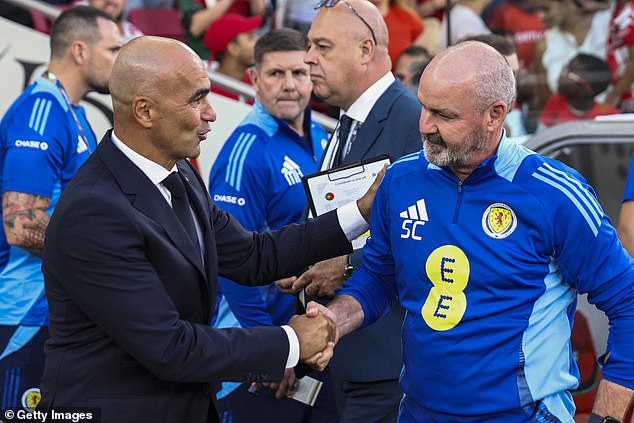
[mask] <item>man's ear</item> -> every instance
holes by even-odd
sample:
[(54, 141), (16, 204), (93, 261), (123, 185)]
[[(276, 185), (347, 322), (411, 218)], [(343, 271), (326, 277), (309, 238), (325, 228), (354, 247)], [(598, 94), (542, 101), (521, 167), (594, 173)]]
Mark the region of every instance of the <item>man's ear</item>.
[(80, 65), (84, 65), (89, 59), (89, 51), (88, 47), (84, 42), (80, 41), (74, 41), (69, 48), (70, 54), (76, 64)]
[(487, 112), (487, 118), (488, 120), (487, 125), (490, 130), (494, 129), (503, 125), (506, 116), (508, 111), (506, 104), (502, 100), (498, 100), (490, 106)]
[(131, 108), (132, 114), (135, 120), (144, 128), (149, 129), (153, 126), (153, 123), (156, 118), (157, 111), (154, 106), (154, 102), (148, 97), (143, 96), (139, 97), (135, 97), (131, 103)]
[(253, 65), (255, 66), (250, 66), (246, 71), (249, 78), (254, 88), (255, 88), (259, 80), (259, 73), (257, 69), (257, 65)]
[(238, 56), (239, 54), (239, 45), (236, 41), (235, 39), (229, 43), (225, 49), (225, 54), (228, 54), (234, 57)]
[(360, 43), (361, 55), (361, 63), (364, 65), (368, 64), (372, 59), (374, 57), (376, 46), (369, 38)]

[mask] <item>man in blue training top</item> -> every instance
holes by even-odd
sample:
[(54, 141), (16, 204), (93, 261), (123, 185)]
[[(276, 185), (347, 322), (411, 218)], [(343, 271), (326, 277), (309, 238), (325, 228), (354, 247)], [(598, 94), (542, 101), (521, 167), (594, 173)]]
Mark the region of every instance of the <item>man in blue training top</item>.
[(90, 7), (78, 6), (65, 10), (54, 23), (50, 34), (51, 57), (46, 71), (20, 95), (7, 111), (0, 124), (0, 161), (3, 225), (0, 234), (0, 385), (2, 389), (0, 409), (34, 409), (39, 399), (39, 388), (44, 358), (44, 343), (48, 336), (48, 320), (43, 277), (41, 271), (41, 253), (49, 218), (61, 192), (79, 167), (96, 147), (96, 139), (86, 118), (85, 109), (78, 104), (86, 94), (92, 91), (108, 94), (108, 81), (114, 60), (122, 44), (116, 21), (106, 13)]
[(606, 313), (611, 325), (607, 351), (600, 359), (604, 369), (590, 423), (622, 421), (633, 395), (634, 383), (634, 270), (632, 260), (618, 241), (616, 232), (598, 202), (593, 190), (579, 173), (557, 161), (537, 154), (506, 139), (502, 124), (515, 99), (515, 84), (512, 69), (503, 56), (482, 42), (463, 42), (438, 54), (424, 71), (417, 94), (422, 104), (420, 131), (423, 137), (423, 151), (406, 156), (392, 165), (381, 184), (371, 214), (371, 236), (364, 249), (363, 267), (357, 270), (329, 306), (341, 336), (375, 321), (398, 300), (407, 310), (402, 332), (404, 367), (400, 382), (405, 394), (400, 409), (399, 422), (573, 422), (575, 407), (569, 391), (579, 386), (579, 374), (569, 342), (578, 293), (588, 293), (588, 301)]
[[(290, 28), (271, 31), (260, 38), (255, 45), (255, 66), (250, 75), (258, 98), (250, 113), (226, 141), (210, 173), (209, 191), (216, 204), (233, 215), (248, 230), (263, 232), (278, 229), (285, 225), (302, 221), (306, 198), (301, 181), (302, 176), (316, 171), (328, 138), (323, 128), (312, 120), (308, 105), (312, 88), (308, 66), (303, 61), (308, 39), (301, 33)], [(284, 398), (287, 386), (292, 385), (295, 378), (293, 369), (288, 369), (277, 391), (264, 387), (259, 388), (257, 397), (249, 392), (250, 384), (224, 384), (223, 389), (218, 395), (218, 407), (223, 418), (235, 423), (256, 421), (267, 422), (338, 421), (334, 400), (327, 401), (328, 385), (324, 387), (313, 410), (292, 399)], [(219, 327), (245, 327), (278, 325), (287, 322), (295, 313), (295, 297), (281, 292), (272, 284), (264, 287), (247, 287), (220, 277), (219, 284), (219, 299), (214, 326)], [(312, 420), (305, 420), (312, 413)]]

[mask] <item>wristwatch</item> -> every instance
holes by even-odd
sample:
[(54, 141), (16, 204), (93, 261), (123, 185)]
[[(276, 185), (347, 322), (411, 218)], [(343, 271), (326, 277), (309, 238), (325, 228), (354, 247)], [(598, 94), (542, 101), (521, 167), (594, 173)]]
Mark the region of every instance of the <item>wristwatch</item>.
[(344, 280), (348, 280), (351, 277), (354, 270), (354, 267), (351, 262), (351, 257), (349, 254), (346, 265), (343, 273)]
[(621, 423), (620, 421), (612, 417), (608, 416), (600, 416), (594, 413), (592, 413), (589, 418), (587, 422), (590, 423)]

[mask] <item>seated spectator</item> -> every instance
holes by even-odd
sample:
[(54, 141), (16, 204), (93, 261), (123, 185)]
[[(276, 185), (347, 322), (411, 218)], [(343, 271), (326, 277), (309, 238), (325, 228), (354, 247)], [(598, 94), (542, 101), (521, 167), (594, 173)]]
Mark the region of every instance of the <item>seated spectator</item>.
[(407, 5), (406, 0), (369, 0), (376, 6), (383, 17), (388, 30), (388, 53), (392, 62), (392, 69), (395, 70), (395, 63), (400, 53), (405, 49), (414, 44), (418, 44), (418, 40), (422, 35), (425, 28), (423, 22), (414, 9)]
[[(234, 14), (227, 14), (213, 23), (209, 28), (204, 38), (204, 42), (217, 64), (214, 71), (250, 84), (250, 80), (246, 72), (248, 68), (254, 65), (254, 46), (257, 39), (256, 30), (262, 22), (262, 18), (258, 16), (249, 18)], [(237, 100), (238, 96), (234, 93), (214, 85), (210, 91)]]
[(451, 8), (449, 13), (450, 29), (450, 39), (448, 39), (447, 30), (447, 18), (443, 17), (441, 24), (438, 45), (438, 51), (443, 50), (449, 45), (454, 44), (469, 36), (491, 33), (480, 16), (483, 9), (490, 0), (458, 0)]
[(266, 12), (266, 5), (265, 0), (178, 0), (178, 7), (182, 15), (182, 24), (185, 30), (185, 42), (205, 60), (209, 59), (209, 51), (203, 42), (203, 38), (210, 25), (224, 15), (233, 13), (244, 17), (251, 16), (264, 16)]
[(565, 122), (586, 119), (592, 119), (599, 115), (614, 114), (619, 112), (616, 108), (596, 101), (594, 97), (608, 86), (610, 79), (610, 70), (608, 64), (603, 60), (595, 56), (581, 53), (572, 59), (562, 71), (558, 85), (558, 93), (551, 96), (540, 116), (540, 125), (547, 127)]
[(140, 29), (126, 19), (124, 17), (124, 10), (126, 7), (126, 0), (88, 0), (88, 5), (105, 12), (112, 16), (118, 23), (119, 30), (125, 42), (137, 37), (144, 35)]
[(485, 22), (492, 31), (499, 30), (505, 30), (514, 34), (515, 44), (521, 68), (529, 69), (532, 66), (536, 44), (543, 36), (545, 28), (538, 10), (533, 7), (530, 0), (509, 0), (498, 2), (488, 13), (489, 19)]
[[(602, 59), (606, 59), (606, 45), (609, 22), (611, 13), (608, 9), (609, 3), (605, 1), (589, 1), (567, 0), (544, 2), (540, 0), (543, 11), (542, 19), (548, 28), (537, 45), (535, 53), (535, 73), (538, 83), (537, 94), (544, 105), (551, 94), (558, 92), (558, 83), (561, 72), (568, 62), (579, 53), (591, 54)], [(600, 96), (597, 100), (602, 101)]]
[[(411, 46), (400, 53), (394, 64), (394, 72), (396, 77), (407, 87), (414, 73), (418, 71), (426, 65), (432, 56), (425, 47), (417, 46)], [(413, 91), (416, 92), (417, 88)]]

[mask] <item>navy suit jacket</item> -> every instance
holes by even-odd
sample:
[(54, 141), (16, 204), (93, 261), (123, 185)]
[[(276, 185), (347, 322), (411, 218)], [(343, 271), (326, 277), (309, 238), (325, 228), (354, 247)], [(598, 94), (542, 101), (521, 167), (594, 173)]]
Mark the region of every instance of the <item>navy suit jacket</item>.
[(213, 204), (198, 173), (184, 160), (177, 163), (180, 175), (185, 179), (191, 202), (201, 227), (204, 244), (204, 262), (159, 190), (111, 141), (110, 134), (106, 135), (96, 150), (76, 174), (60, 198), (47, 230), (43, 259), (43, 270), (50, 315), (50, 339), (47, 343), (40, 409), (71, 407), (95, 407), (101, 414), (101, 422), (215, 422), (217, 417), (212, 401), (214, 381), (280, 380), (283, 374), (289, 348), (286, 335), (280, 327), (241, 329), (214, 329), (208, 326), (215, 304), (218, 274), (236, 281), (257, 281), (263, 283), (293, 274), (304, 266), (319, 260), (349, 252), (351, 247), (333, 214), (271, 233), (257, 234), (245, 231), (236, 220)]
[[(378, 99), (358, 132), (349, 152), (343, 161), (343, 165), (388, 153), (392, 162), (403, 156), (423, 148), (418, 124), (420, 116), (421, 106), (415, 96), (396, 79)], [(399, 378), (402, 366), (401, 341), (401, 327), (404, 316), (404, 309), (397, 302), (388, 314), (372, 325), (357, 331), (341, 339), (337, 345), (334, 356), (330, 364), (332, 372), (341, 380), (356, 382), (378, 381)], [(358, 252), (351, 257), (354, 267), (359, 269), (362, 255)]]

